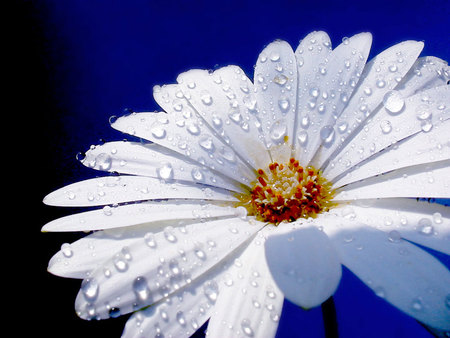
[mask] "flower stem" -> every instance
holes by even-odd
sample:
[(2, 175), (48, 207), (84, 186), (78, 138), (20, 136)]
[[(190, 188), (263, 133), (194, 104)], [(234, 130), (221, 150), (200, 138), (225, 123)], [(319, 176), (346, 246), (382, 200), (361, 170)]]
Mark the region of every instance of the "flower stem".
[(334, 302), (333, 297), (329, 297), (325, 302), (323, 302), (321, 306), (324, 324), (325, 333), (325, 337), (328, 338), (337, 338), (338, 336), (338, 330), (336, 316), (336, 310)]

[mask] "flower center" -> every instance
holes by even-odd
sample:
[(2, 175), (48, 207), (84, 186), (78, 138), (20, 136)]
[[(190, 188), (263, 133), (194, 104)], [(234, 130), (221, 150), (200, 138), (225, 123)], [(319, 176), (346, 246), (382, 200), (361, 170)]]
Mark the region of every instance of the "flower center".
[(302, 218), (316, 217), (319, 213), (328, 211), (331, 207), (335, 205), (332, 200), (335, 193), (331, 186), (331, 183), (324, 178), (318, 170), (311, 166), (304, 168), (300, 166), (298, 161), (292, 157), (287, 164), (270, 163), (266, 170), (260, 169), (257, 172), (258, 176), (252, 187), (251, 191), (246, 194), (239, 194), (237, 206), (242, 206), (246, 208), (249, 215), (254, 215), (258, 220), (278, 224), (283, 221), (290, 222)]

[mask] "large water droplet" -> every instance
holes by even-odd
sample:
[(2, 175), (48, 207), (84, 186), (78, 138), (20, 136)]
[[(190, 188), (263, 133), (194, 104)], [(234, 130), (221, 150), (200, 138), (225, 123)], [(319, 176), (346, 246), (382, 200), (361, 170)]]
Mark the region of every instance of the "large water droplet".
[(241, 327), (244, 334), (249, 337), (253, 337), (254, 336), (254, 332), (252, 328), (251, 329), (250, 321), (248, 319), (244, 319), (241, 323)]
[(209, 136), (202, 136), (204, 137), (200, 138), (199, 143), (200, 147), (209, 152), (213, 152), (214, 150), (214, 144), (212, 138)]
[(274, 77), (273, 82), (281, 86), (284, 86), (288, 81), (288, 77), (283, 74), (279, 74)]
[(434, 230), (431, 220), (427, 218), (423, 218), (421, 219), (420, 219), (417, 226), (417, 230), (420, 234), (424, 235), (429, 236), (433, 234)]
[(86, 300), (86, 301), (91, 302), (95, 301), (98, 295), (99, 287), (99, 286), (96, 280), (92, 278), (84, 279), (81, 285), (81, 290), (83, 295)]
[(166, 135), (166, 130), (163, 128), (159, 126), (158, 126), (151, 128), (151, 132), (154, 138), (161, 139), (165, 137)]
[(133, 291), (134, 291), (138, 301), (141, 302), (146, 302), (149, 300), (150, 296), (150, 291), (145, 277), (137, 277), (133, 282)]
[(158, 177), (164, 180), (171, 179), (173, 178), (173, 169), (171, 164), (167, 162), (162, 163), (162, 166), (157, 169), (157, 173)]
[(279, 120), (272, 124), (270, 131), (270, 136), (272, 140), (277, 142), (282, 141), (284, 140), (284, 136), (286, 136), (287, 132), (287, 126), (284, 120)]
[(387, 120), (384, 120), (380, 122), (380, 127), (383, 133), (386, 134), (390, 133), (392, 131), (392, 127), (391, 122)]
[(214, 281), (213, 280), (205, 283), (203, 289), (205, 295), (210, 302), (215, 303), (218, 297), (219, 292), (219, 288), (218, 284)]
[(329, 146), (334, 142), (335, 136), (334, 128), (331, 126), (324, 126), (320, 131), (320, 136), (323, 142), (323, 145), (327, 147), (328, 146)]
[(401, 112), (405, 104), (404, 100), (402, 96), (398, 91), (393, 90), (388, 92), (384, 95), (383, 102), (384, 106), (387, 111), (392, 114), (397, 114)]
[(200, 129), (196, 123), (191, 122), (187, 127), (188, 132), (193, 135), (199, 135), (200, 133)]
[(105, 153), (100, 153), (102, 154), (97, 155), (95, 159), (96, 164), (99, 166), (100, 170), (104, 170), (107, 171), (111, 169), (112, 165), (112, 157), (109, 155)]

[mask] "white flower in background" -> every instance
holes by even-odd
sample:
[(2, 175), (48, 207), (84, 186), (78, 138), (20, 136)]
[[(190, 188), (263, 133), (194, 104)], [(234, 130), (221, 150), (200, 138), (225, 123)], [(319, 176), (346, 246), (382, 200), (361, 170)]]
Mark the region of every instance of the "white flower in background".
[(387, 49), (367, 63), (372, 37), (365, 32), (346, 39), (333, 50), (327, 33), (313, 32), (303, 39), (295, 51), (285, 41), (275, 41), (266, 47), (257, 59), (253, 83), (238, 66), (229, 66), (212, 71), (191, 70), (178, 76), (177, 83), (154, 88), (154, 98), (164, 111), (135, 113), (111, 120), (112, 127), (143, 140), (111, 142), (92, 147), (81, 161), (87, 167), (122, 174), (95, 178), (69, 185), (50, 194), (43, 200), (46, 204), (59, 206), (104, 207), (54, 220), (43, 227), (43, 231), (93, 231), (73, 244), (65, 244), (49, 263), (49, 271), (60, 276), (83, 279), (75, 307), (81, 319), (103, 319), (133, 312), (124, 330), (123, 337), (178, 337), (192, 334), (209, 319), (208, 333), (211, 337), (246, 336), (275, 336), (284, 297), (305, 308), (317, 306), (333, 295), (341, 278), (341, 264), (346, 266), (380, 297), (424, 324), (440, 330), (450, 330), (450, 271), (415, 243), (450, 255), (450, 209), (438, 204), (419, 201), (418, 197), (450, 198), (450, 109), (449, 66), (436, 57), (418, 57), (423, 47), (423, 42), (405, 41)]

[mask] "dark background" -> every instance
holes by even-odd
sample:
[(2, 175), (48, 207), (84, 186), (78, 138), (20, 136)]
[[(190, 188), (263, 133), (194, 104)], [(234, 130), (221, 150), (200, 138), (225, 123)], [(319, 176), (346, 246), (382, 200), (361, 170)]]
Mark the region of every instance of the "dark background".
[[(4, 112), (5, 185), (10, 198), (4, 206), (5, 215), (15, 215), (3, 223), (14, 233), (4, 237), (6, 248), (15, 247), (7, 257), (16, 270), (3, 275), (13, 300), (7, 300), (8, 318), (19, 320), (20, 324), (15, 324), (13, 337), (35, 336), (46, 337), (120, 337), (126, 318), (95, 322), (87, 322), (77, 318), (72, 307), (81, 281), (59, 278), (46, 273), (47, 262), (63, 243), (76, 240), (80, 234), (41, 234), (40, 229), (46, 222), (75, 211), (45, 206), (40, 202), (46, 194), (64, 185), (97, 175), (76, 161), (75, 155), (101, 140), (116, 140), (125, 137), (109, 127), (108, 117), (121, 114), (125, 108), (150, 111), (158, 108), (151, 95), (152, 87), (157, 84), (173, 83), (179, 73), (192, 68), (212, 69), (229, 64), (238, 64), (253, 79), (253, 66), (259, 53), (265, 45), (278, 38), (288, 41), (295, 48), (299, 40), (312, 30), (324, 30), (328, 32), (335, 47), (345, 37), (364, 31), (373, 33), (372, 57), (393, 44), (409, 39), (426, 41), (422, 55), (431, 55), (450, 60), (450, 2), (446, 0), (406, 1), (234, 1), (97, 1), (91, 0), (15, 1), (14, 12), (5, 11), (4, 16), (13, 18), (4, 30), (5, 40), (3, 54), (9, 58), (4, 64), (4, 71), (13, 75), (5, 79), (7, 107)], [(340, 337), (432, 337), (423, 327), (376, 296), (346, 269), (335, 297)], [(323, 337), (324, 333), (320, 308), (305, 312), (286, 302), (278, 331), (278, 337)], [(11, 323), (3, 318), (4, 330)], [(7, 183), (14, 183), (13, 189), (8, 189)]]

